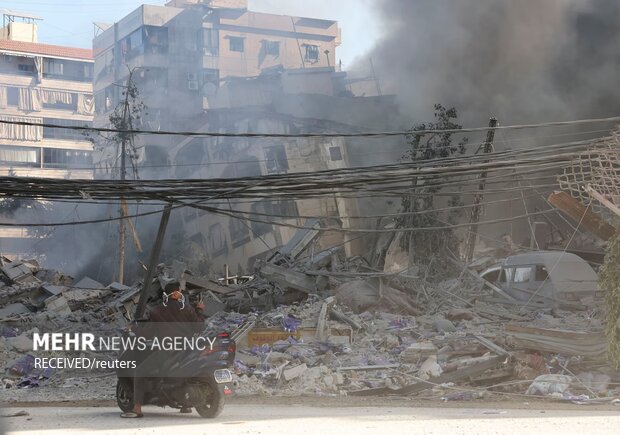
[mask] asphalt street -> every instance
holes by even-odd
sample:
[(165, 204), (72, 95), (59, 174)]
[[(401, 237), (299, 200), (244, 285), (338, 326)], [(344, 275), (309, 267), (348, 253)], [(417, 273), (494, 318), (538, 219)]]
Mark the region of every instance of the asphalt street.
[(107, 434), (169, 434), (173, 431), (178, 434), (202, 434), (206, 433), (223, 434), (317, 434), (324, 435), (332, 433), (346, 434), (469, 434), (563, 434), (617, 434), (620, 426), (620, 410), (594, 411), (583, 408), (572, 410), (532, 410), (447, 408), (361, 407), (326, 407), (270, 405), (241, 405), (233, 404), (226, 407), (223, 414), (215, 420), (202, 419), (197, 414), (183, 415), (173, 410), (147, 407), (145, 418), (133, 420), (120, 419), (118, 409), (109, 407), (72, 408), (52, 407), (30, 408), (5, 408), (0, 411), (4, 416), (24, 410), (30, 415), (17, 417), (2, 418), (10, 434), (79, 434), (84, 433)]

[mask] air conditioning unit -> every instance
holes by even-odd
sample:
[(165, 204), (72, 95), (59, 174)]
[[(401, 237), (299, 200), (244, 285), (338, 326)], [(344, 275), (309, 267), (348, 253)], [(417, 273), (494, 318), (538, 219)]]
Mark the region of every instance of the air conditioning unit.
[(187, 80), (190, 81), (197, 81), (198, 79), (198, 78), (196, 73), (187, 73)]
[(188, 83), (188, 88), (189, 90), (193, 90), (195, 91), (199, 89), (199, 86), (198, 81), (194, 80), (189, 80)]

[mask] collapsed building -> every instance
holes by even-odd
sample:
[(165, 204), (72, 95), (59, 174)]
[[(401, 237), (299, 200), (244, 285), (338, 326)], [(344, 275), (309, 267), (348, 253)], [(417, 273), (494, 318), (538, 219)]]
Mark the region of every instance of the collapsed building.
[[(262, 132), (289, 134), (359, 132), (367, 121), (396, 111), (392, 97), (356, 97), (347, 92), (346, 75), (328, 68), (308, 70), (277, 70), (251, 79), (229, 79), (210, 100), (210, 107), (197, 124), (196, 131), (239, 133)], [(369, 161), (368, 154), (373, 152), (372, 146), (357, 138), (283, 138), (253, 139), (241, 138), (189, 138), (168, 150), (167, 161), (171, 168), (167, 176), (171, 178), (240, 178), (252, 176), (314, 172), (359, 166)], [(278, 225), (215, 216), (199, 210), (188, 209), (183, 216), (185, 235), (196, 247), (181, 255), (188, 261), (200, 253), (206, 254), (213, 268), (221, 271), (226, 263), (236, 271), (250, 271), (257, 259), (265, 259), (290, 240), (296, 230)], [(269, 198), (251, 204), (218, 202), (220, 208), (261, 214), (263, 221), (272, 219), (302, 225), (313, 216), (346, 229), (359, 226), (361, 222), (349, 220), (346, 216), (359, 216), (361, 206), (356, 198), (344, 198), (335, 187), (333, 196), (299, 200), (281, 200)], [(358, 255), (366, 248), (362, 239), (351, 241), (349, 235), (333, 233), (318, 249), (342, 244), (348, 256)], [(375, 156), (375, 160), (388, 159), (392, 153), (386, 143), (383, 157)]]

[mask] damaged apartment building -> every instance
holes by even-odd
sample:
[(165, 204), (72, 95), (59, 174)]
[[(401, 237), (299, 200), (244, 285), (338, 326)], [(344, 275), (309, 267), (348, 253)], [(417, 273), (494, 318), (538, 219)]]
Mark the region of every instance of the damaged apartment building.
[[(52, 124), (69, 127), (56, 129), (33, 125), (0, 124), (0, 175), (69, 179), (93, 179), (92, 163), (93, 144), (79, 132), (69, 129), (73, 126), (92, 126), (94, 111), (92, 77), (94, 61), (91, 50), (38, 43), (38, 16), (0, 9), (3, 19), (0, 40), (0, 120), (7, 121), (28, 122), (36, 124)], [(34, 241), (26, 228), (0, 228), (0, 245), (3, 255), (14, 255), (26, 252), (28, 246)], [(12, 216), (8, 215), (3, 217), (10, 220)]]
[[(94, 39), (95, 60), (95, 93), (98, 124), (104, 125), (119, 102), (130, 71), (147, 109), (140, 127), (147, 130), (220, 132), (233, 133), (259, 132), (288, 134), (311, 133), (357, 132), (371, 128), (387, 128), (376, 121), (397, 112), (393, 98), (379, 95), (354, 96), (357, 82), (335, 68), (337, 46), (341, 43), (338, 22), (260, 13), (247, 10), (247, 1), (216, 1), (173, 1), (162, 7), (144, 5), (112, 26), (100, 25), (104, 31)], [(374, 145), (361, 139), (327, 138), (184, 138), (164, 136), (136, 137), (136, 147), (140, 152), (140, 176), (148, 178), (230, 178), (317, 171), (365, 165), (364, 154)], [(268, 257), (292, 238), (296, 230), (267, 223), (223, 217), (193, 209), (182, 212), (183, 237), (188, 241), (180, 258), (190, 264), (207, 263), (210, 269), (222, 271), (227, 264), (233, 272), (251, 270), (256, 259)], [(264, 214), (263, 221), (283, 220), (298, 226), (328, 224), (306, 220), (306, 216), (320, 216), (329, 220), (329, 225), (348, 227), (358, 224), (339, 217), (359, 215), (357, 201), (343, 198), (336, 189), (333, 196), (301, 201), (268, 199), (258, 203), (214, 203), (215, 207)], [(111, 173), (117, 159), (111, 146), (97, 162), (97, 172), (104, 177)], [(332, 246), (347, 241), (341, 232), (322, 238), (322, 242)], [(359, 243), (344, 243), (349, 255), (360, 248)]]

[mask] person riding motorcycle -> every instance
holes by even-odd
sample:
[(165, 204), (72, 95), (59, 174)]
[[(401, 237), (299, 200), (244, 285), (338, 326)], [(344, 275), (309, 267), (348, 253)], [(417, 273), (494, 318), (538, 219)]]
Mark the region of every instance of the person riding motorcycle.
[[(204, 322), (197, 311), (204, 310), (204, 305), (201, 301), (194, 307), (186, 302), (187, 297), (183, 293), (183, 286), (175, 286), (171, 292), (162, 291), (162, 303), (148, 312), (146, 320), (137, 327), (131, 328), (134, 333), (150, 338), (163, 335), (170, 337), (190, 337), (204, 328)], [(121, 418), (143, 418), (142, 408), (147, 382), (145, 373), (140, 371), (140, 365), (138, 365), (133, 381), (133, 410), (121, 414)], [(191, 409), (182, 408), (180, 413), (190, 413)]]

